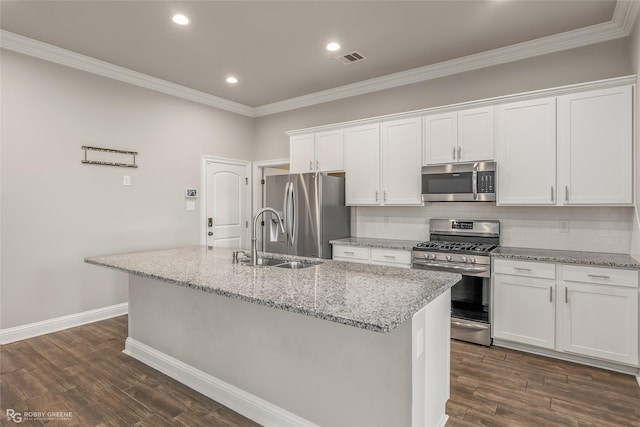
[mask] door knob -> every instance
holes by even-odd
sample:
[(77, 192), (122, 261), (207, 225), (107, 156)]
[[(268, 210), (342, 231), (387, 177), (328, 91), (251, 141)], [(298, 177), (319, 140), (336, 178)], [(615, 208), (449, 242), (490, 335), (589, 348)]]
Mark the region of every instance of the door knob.
[(208, 236), (213, 236), (213, 232), (209, 231), (208, 234)]

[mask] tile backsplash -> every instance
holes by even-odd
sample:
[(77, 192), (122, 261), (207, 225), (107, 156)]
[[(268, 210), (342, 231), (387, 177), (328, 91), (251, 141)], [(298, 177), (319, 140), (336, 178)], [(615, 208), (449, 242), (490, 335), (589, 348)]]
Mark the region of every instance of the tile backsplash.
[(620, 253), (629, 253), (631, 246), (631, 238), (633, 223), (633, 207), (498, 207), (491, 203), (429, 203), (422, 207), (352, 207), (352, 235), (360, 237), (371, 237), (416, 240), (428, 240), (430, 218), (482, 219), (499, 219), (501, 224), (501, 245), (505, 246)]

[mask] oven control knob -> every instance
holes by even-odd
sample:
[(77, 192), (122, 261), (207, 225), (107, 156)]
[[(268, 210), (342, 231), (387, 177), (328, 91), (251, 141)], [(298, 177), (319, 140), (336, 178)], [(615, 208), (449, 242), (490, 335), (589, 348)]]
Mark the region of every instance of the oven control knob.
[(462, 256), (462, 259), (461, 257), (462, 262), (466, 263), (467, 262), (467, 258), (466, 256)]
[(446, 258), (447, 261), (451, 261), (452, 259), (451, 255), (447, 255)]
[(436, 255), (432, 253), (428, 255), (429, 259), (433, 259), (432, 260), (436, 259)]
[(473, 263), (477, 262), (476, 261), (475, 257), (470, 257), (469, 260), (469, 262)]

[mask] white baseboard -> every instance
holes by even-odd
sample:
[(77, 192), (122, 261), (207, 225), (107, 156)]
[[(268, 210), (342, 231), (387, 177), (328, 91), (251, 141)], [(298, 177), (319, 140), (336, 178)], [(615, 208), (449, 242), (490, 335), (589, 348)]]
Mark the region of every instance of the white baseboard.
[(442, 419), (438, 427), (445, 427), (448, 421), (449, 417), (449, 416), (445, 414), (445, 415)]
[(26, 339), (94, 322), (126, 314), (128, 313), (128, 302), (114, 305), (65, 316), (10, 328), (0, 330), (0, 344), (5, 344)]
[(131, 338), (127, 338), (124, 353), (146, 364), (246, 417), (264, 426), (317, 426), (317, 425), (284, 409), (223, 381), (205, 372), (199, 370), (157, 350)]

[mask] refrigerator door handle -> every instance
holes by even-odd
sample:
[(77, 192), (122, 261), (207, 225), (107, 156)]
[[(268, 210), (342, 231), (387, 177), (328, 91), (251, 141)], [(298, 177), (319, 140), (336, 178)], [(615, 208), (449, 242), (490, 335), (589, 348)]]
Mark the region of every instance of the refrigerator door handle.
[(292, 183), (288, 182), (285, 185), (284, 197), (283, 202), (283, 218), (285, 229), (285, 237), (288, 244), (289, 241), (289, 204), (289, 188)]
[(292, 182), (290, 185), (290, 192), (289, 211), (288, 213), (289, 219), (290, 241), (293, 246), (295, 243), (296, 231), (297, 212), (296, 199), (295, 188)]

